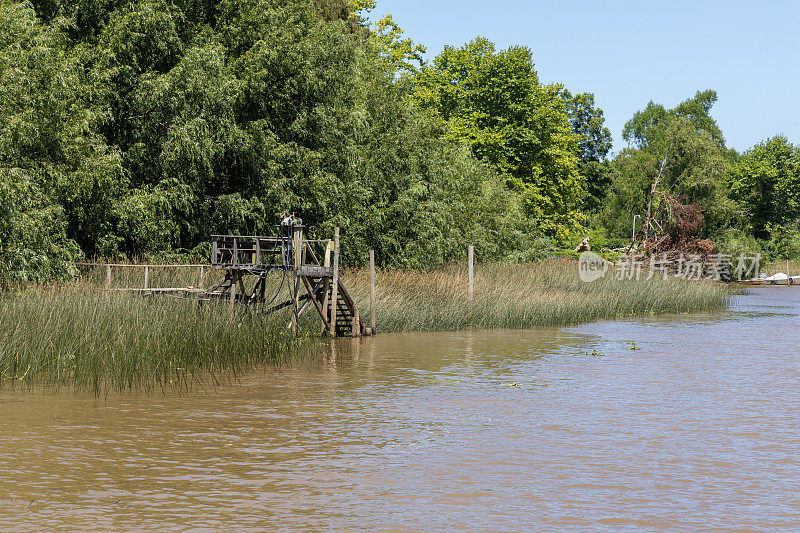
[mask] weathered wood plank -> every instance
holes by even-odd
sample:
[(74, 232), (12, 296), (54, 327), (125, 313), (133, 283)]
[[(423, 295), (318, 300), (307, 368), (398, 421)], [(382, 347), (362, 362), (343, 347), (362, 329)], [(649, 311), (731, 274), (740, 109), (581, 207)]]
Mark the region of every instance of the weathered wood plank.
[(329, 277), (333, 277), (333, 268), (317, 265), (304, 265), (298, 268), (298, 275), (316, 278)]
[(333, 272), (331, 304), (330, 331), (330, 337), (332, 338), (336, 336), (336, 317), (338, 305), (339, 272), (339, 254), (340, 250), (339, 243), (339, 235), (340, 231), (339, 226), (335, 227), (334, 239), (333, 262)]
[(474, 252), (474, 246), (469, 244), (468, 251), (468, 300), (471, 301), (473, 300), (474, 292), (474, 272), (473, 268)]
[(374, 250), (370, 250), (370, 263), (369, 267), (370, 271), (370, 320), (371, 332), (374, 333), (376, 328), (376, 312), (375, 289), (375, 280), (376, 276), (375, 271), (375, 259)]

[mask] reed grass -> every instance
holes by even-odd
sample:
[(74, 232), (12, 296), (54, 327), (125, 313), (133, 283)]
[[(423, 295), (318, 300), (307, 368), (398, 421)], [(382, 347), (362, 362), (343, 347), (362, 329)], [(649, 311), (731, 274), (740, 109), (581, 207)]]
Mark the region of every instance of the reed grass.
[[(12, 384), (38, 385), (87, 389), (99, 395), (102, 391), (185, 387), (289, 359), (318, 339), (321, 328), (312, 306), (304, 316), (302, 336), (293, 340), (287, 330), (289, 311), (268, 315), (240, 310), (231, 319), (226, 301), (197, 302), (163, 295), (147, 297), (106, 289), (105, 268), (86, 270), (80, 282), (0, 292), (0, 386)], [(724, 306), (730, 293), (724, 285), (675, 279), (617, 280), (611, 276), (593, 283), (580, 282), (574, 260), (525, 264), (495, 264), (476, 266), (474, 300), (467, 302), (467, 273), (462, 265), (426, 271), (381, 271), (377, 277), (377, 328), (378, 332), (461, 330), (467, 327), (488, 328), (527, 328), (539, 326), (561, 326), (602, 319), (711, 310)], [(345, 270), (342, 277), (366, 322), (369, 318), (369, 275), (367, 270)], [(184, 269), (152, 270), (151, 286), (171, 287), (197, 285), (198, 270)], [(142, 270), (114, 270), (111, 288), (142, 286)], [(288, 284), (273, 275), (266, 295), (282, 301), (288, 297)], [(214, 271), (203, 284), (210, 285), (219, 273)]]
[[(564, 259), (530, 264), (493, 264), (476, 266), (474, 280), (474, 297), (471, 304), (467, 304), (468, 279), (465, 268), (456, 266), (436, 271), (382, 271), (376, 275), (377, 330), (382, 332), (459, 330), (467, 327), (520, 329), (541, 326), (563, 326), (604, 319), (715, 310), (725, 306), (731, 293), (727, 287), (718, 283), (655, 277), (649, 280), (618, 280), (610, 273), (606, 278), (590, 283), (579, 280), (576, 261)], [(345, 272), (344, 277), (363, 316), (368, 318), (369, 302), (369, 274), (365, 269)]]
[(272, 363), (290, 357), (301, 341), (291, 339), (286, 331), (284, 317), (242, 313), (231, 319), (226, 307), (220, 303), (182, 300), (166, 296), (145, 298), (124, 293), (106, 291), (92, 284), (76, 283), (0, 293), (0, 384), (39, 385), (87, 389), (99, 395), (102, 391), (180, 387), (211, 381), (266, 363)]

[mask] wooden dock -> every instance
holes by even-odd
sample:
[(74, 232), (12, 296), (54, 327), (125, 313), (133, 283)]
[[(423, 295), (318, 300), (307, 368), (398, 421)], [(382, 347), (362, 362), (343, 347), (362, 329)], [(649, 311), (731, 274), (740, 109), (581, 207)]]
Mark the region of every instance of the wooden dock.
[[(144, 296), (166, 295), (204, 300), (217, 299), (227, 301), (231, 316), (239, 309), (268, 314), (291, 308), (291, 322), (286, 326), (297, 334), (301, 317), (311, 309), (319, 316), (323, 332), (331, 336), (352, 336), (373, 335), (375, 327), (366, 327), (351, 296), (338, 274), (339, 252), (338, 227), (333, 239), (317, 240), (304, 239), (304, 226), (279, 226), (280, 236), (264, 236), (213, 235), (211, 239), (212, 264), (185, 265), (111, 264), (79, 263), (82, 267), (104, 268), (106, 272), (105, 290), (127, 292)], [(151, 287), (151, 273), (158, 269), (198, 269), (197, 285), (181, 287)], [(112, 288), (112, 269), (139, 269), (143, 271), (143, 284), (139, 287)], [(280, 276), (278, 291), (266, 294), (270, 276)], [(221, 272), (219, 279), (206, 288), (205, 281), (207, 273)], [(371, 292), (371, 303), (375, 297)]]
[[(365, 327), (353, 300), (338, 275), (338, 227), (334, 239), (320, 240), (304, 239), (304, 226), (282, 226), (281, 235), (272, 237), (254, 236), (212, 235), (212, 268), (224, 272), (224, 276), (204, 293), (210, 297), (227, 299), (232, 313), (237, 304), (253, 308), (261, 312), (269, 313), (292, 307), (292, 322), (290, 326), (296, 333), (300, 317), (312, 307), (321, 320), (324, 330), (333, 336), (359, 336), (372, 334), (372, 328)], [(277, 273), (290, 276), (289, 298), (274, 305), (267, 302), (267, 277)], [(255, 277), (255, 283), (250, 290), (246, 288), (245, 278)]]

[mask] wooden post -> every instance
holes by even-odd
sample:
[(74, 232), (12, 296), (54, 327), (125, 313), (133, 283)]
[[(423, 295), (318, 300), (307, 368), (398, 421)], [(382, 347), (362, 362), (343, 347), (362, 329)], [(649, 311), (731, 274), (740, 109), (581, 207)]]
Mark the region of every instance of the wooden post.
[(106, 289), (110, 288), (111, 284), (111, 265), (107, 263), (106, 268)]
[(298, 300), (299, 294), (299, 277), (295, 269), (294, 278), (293, 307), (293, 312), (292, 317), (291, 328), (293, 337), (297, 337), (299, 330), (299, 304)]
[(789, 260), (788, 257), (786, 261), (787, 287), (790, 287), (791, 285), (791, 278), (789, 270)]
[(204, 287), (205, 271), (205, 267), (201, 265), (200, 270), (200, 275), (198, 283), (198, 288), (202, 290)]
[(351, 337), (361, 337), (360, 319), (360, 315), (358, 309), (355, 309), (354, 316), (352, 317), (351, 328)]
[(375, 265), (374, 250), (370, 250), (370, 319), (371, 333), (375, 335), (376, 323), (376, 312), (375, 289)]
[(230, 272), (231, 277), (230, 300), (229, 305), (229, 309), (230, 317), (233, 318), (235, 309), (235, 303), (237, 287), (237, 272), (234, 270)]
[(294, 270), (296, 271), (301, 265), (302, 241), (302, 230), (298, 228), (294, 228), (293, 241), (293, 249), (294, 255), (293, 259), (294, 263)]
[(333, 338), (336, 334), (336, 324), (338, 301), (339, 264), (339, 235), (340, 231), (339, 227), (336, 226), (334, 236), (333, 264), (332, 294), (330, 304), (331, 306), (329, 328), (330, 326), (330, 337)]
[(468, 250), (468, 300), (472, 301), (474, 293), (474, 270), (473, 266), (474, 254), (474, 245), (469, 245)]
[(144, 275), (144, 284), (143, 288), (148, 290), (149, 286), (149, 266), (145, 266)]

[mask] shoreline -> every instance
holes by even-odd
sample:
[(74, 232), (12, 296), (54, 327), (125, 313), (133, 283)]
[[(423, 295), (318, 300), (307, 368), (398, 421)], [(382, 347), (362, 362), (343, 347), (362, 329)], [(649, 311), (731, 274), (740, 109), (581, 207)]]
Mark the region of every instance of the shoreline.
[[(191, 388), (199, 383), (218, 383), (223, 375), (234, 377), (256, 367), (290, 361), (300, 352), (322, 340), (320, 320), (304, 315), (299, 336), (293, 339), (286, 326), (289, 316), (238, 312), (231, 321), (226, 306), (216, 302), (197, 303), (170, 297), (141, 297), (107, 291), (94, 284), (80, 282), (0, 293), (0, 389), (19, 386), (82, 389), (97, 393)], [(553, 261), (539, 263), (478, 265), (475, 270), (475, 292), (471, 303), (467, 295), (467, 274), (462, 267), (450, 266), (424, 271), (382, 271), (377, 274), (377, 333), (454, 332), (465, 330), (521, 330), (542, 327), (565, 327), (604, 320), (718, 310), (726, 306), (733, 291), (727, 285), (674, 279), (641, 281), (604, 279), (589, 284), (579, 281), (574, 261)], [(342, 273), (366, 322), (369, 308), (368, 270), (350, 268)]]

